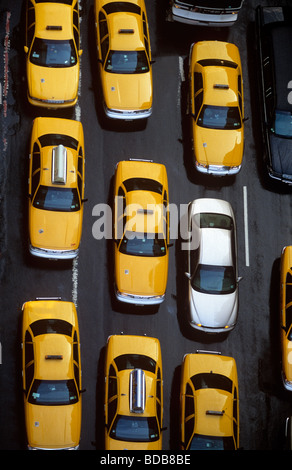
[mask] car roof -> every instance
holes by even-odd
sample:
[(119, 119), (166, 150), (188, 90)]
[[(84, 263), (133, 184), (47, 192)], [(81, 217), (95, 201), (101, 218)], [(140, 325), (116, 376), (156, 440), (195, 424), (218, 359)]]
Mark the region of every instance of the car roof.
[[(112, 335), (108, 338), (107, 349), (107, 354), (108, 360), (112, 361), (116, 358), (126, 355), (144, 355), (150, 358), (154, 361), (154, 367), (152, 371), (144, 368), (146, 391), (145, 409), (143, 413), (140, 413), (141, 416), (152, 416), (156, 414), (156, 404), (155, 400), (156, 392), (156, 377), (155, 373), (156, 369), (156, 362), (161, 368), (161, 352), (159, 339), (145, 336), (127, 335)], [(129, 390), (130, 376), (134, 369), (124, 367), (118, 369), (119, 397), (119, 411), (126, 415), (130, 415), (129, 398), (130, 391)], [(162, 369), (161, 372), (161, 380), (162, 378)]]
[(204, 103), (214, 105), (230, 105), (238, 103), (238, 96), (237, 92), (238, 88), (238, 70), (230, 67), (216, 65), (216, 66), (209, 65), (202, 68), (204, 88)]
[(291, 80), (292, 74), (291, 48), (292, 38), (292, 26), (284, 23), (275, 23), (269, 25), (270, 35), (273, 51), (274, 70), (276, 93), (277, 108), (278, 108), (284, 111), (291, 111), (292, 107), (287, 98), (287, 83)]
[(64, 136), (62, 145), (66, 150), (60, 146), (59, 148), (60, 153), (66, 152), (66, 184), (58, 184), (59, 187), (76, 187), (77, 183), (77, 161), (78, 157), (77, 153), (79, 144), (82, 144), (81, 140), (83, 140), (83, 131), (81, 122), (77, 121), (59, 118), (47, 118), (39, 117), (34, 120), (32, 135), (33, 142), (37, 141), (40, 146), (41, 156), (41, 175), (40, 184), (47, 186), (57, 186), (52, 181), (52, 168), (53, 152), (57, 151), (59, 144), (60, 136)]
[(231, 238), (234, 233), (230, 230), (214, 228), (200, 228), (201, 235), (200, 248), (200, 262), (203, 264), (222, 266), (233, 266), (231, 247)]
[[(129, 212), (127, 228), (135, 232), (152, 233), (163, 233), (165, 228), (163, 216), (163, 194), (167, 184), (167, 180), (166, 169), (164, 165), (147, 161), (120, 161), (117, 167), (117, 176), (119, 184), (123, 184), (126, 190), (126, 202)], [(134, 182), (140, 180), (148, 180), (150, 184), (136, 186)]]
[(126, 13), (120, 12), (118, 13), (109, 15), (108, 18), (109, 29), (111, 32), (110, 36), (111, 40), (110, 48), (113, 50), (132, 50), (145, 49), (143, 38), (143, 32), (142, 25), (140, 19), (141, 17), (136, 14), (132, 13)]
[(49, 334), (40, 335), (34, 338), (35, 352), (35, 378), (46, 380), (65, 380), (73, 377), (72, 350), (72, 339), (64, 335), (48, 333)]
[[(218, 388), (203, 388), (195, 389), (196, 405), (197, 414), (195, 421), (195, 432), (206, 435), (210, 434), (210, 423), (212, 427), (212, 435), (216, 435), (220, 436), (233, 434), (233, 420), (229, 418), (233, 416), (233, 404), (231, 391), (223, 389), (218, 385)], [(231, 357), (212, 354), (199, 353), (197, 354), (186, 354), (184, 358), (184, 368), (186, 372), (186, 380), (190, 380), (192, 376), (203, 374), (217, 374), (222, 375), (237, 386), (237, 373), (235, 360)]]
[[(35, 4), (35, 14), (36, 20), (35, 33), (36, 37), (44, 39), (58, 39), (62, 40), (67, 39), (71, 39), (73, 34), (72, 23), (72, 5), (68, 5), (63, 3), (55, 2), (43, 2)], [(51, 29), (47, 29), (48, 26), (58, 27), (60, 26), (63, 28), (59, 30)]]

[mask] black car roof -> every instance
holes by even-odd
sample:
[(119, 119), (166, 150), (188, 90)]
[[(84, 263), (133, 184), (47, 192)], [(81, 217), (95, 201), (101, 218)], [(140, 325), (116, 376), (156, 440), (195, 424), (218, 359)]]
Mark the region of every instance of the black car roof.
[(288, 100), (288, 84), (292, 77), (292, 52), (291, 48), (292, 40), (292, 25), (281, 23), (269, 24), (271, 44), (273, 49), (273, 55), (275, 83), (277, 99), (276, 107), (282, 110), (291, 111), (292, 107)]

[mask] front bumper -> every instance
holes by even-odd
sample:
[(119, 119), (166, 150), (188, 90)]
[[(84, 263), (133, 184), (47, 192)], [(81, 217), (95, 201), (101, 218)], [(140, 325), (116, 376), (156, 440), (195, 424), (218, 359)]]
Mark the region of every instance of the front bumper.
[(229, 14), (231, 13), (221, 14), (204, 14), (197, 12), (191, 10), (187, 8), (179, 7), (173, 5), (171, 11), (173, 21), (194, 25), (209, 26), (214, 26), (225, 27), (232, 26), (236, 21), (238, 17), (238, 13)]
[(210, 334), (227, 333), (233, 330), (235, 326), (235, 324), (231, 325), (227, 325), (224, 327), (218, 327), (214, 328), (195, 323), (197, 322), (191, 321), (190, 321), (190, 326), (198, 331), (199, 331)]
[(129, 121), (141, 119), (146, 119), (150, 117), (152, 113), (152, 108), (151, 108), (144, 110), (122, 110), (112, 109), (108, 108), (104, 103), (104, 111), (107, 117), (111, 118), (112, 119), (124, 120)]
[(222, 176), (233, 175), (238, 174), (241, 168), (241, 165), (236, 166), (232, 166), (212, 165), (203, 165), (196, 162), (196, 167), (197, 171), (202, 172), (200, 173), (208, 174), (216, 176)]
[(137, 305), (155, 305), (159, 304), (163, 302), (165, 298), (165, 294), (164, 294), (160, 296), (146, 296), (123, 293), (117, 290), (116, 285), (115, 288), (115, 293), (117, 300), (121, 301), (122, 302)]
[(34, 247), (30, 244), (29, 245), (29, 251), (31, 255), (42, 258), (53, 260), (67, 260), (76, 258), (79, 252), (79, 249), (73, 250), (51, 250)]
[(292, 391), (292, 382), (288, 381), (283, 371), (281, 373), (282, 376), (282, 380), (284, 388), (288, 391)]
[(29, 103), (35, 106), (36, 106), (49, 109), (55, 109), (66, 108), (74, 106), (77, 102), (78, 96), (76, 96), (76, 98), (69, 100), (45, 100), (36, 98), (29, 95), (29, 92), (27, 95)]

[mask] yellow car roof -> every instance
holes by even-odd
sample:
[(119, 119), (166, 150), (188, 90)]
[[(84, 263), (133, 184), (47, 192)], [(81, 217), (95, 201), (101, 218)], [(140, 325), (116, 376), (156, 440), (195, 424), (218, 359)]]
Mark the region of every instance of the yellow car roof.
[[(233, 389), (227, 390), (220, 388), (202, 388), (194, 389), (196, 404), (196, 415), (194, 431), (199, 434), (218, 436), (229, 436), (233, 434)], [(184, 378), (185, 382), (189, 381), (192, 387), (193, 387), (191, 378), (197, 375), (204, 374), (219, 374), (224, 376), (238, 388), (238, 384), (236, 364), (234, 358), (225, 356), (208, 354), (187, 354), (184, 359)]]
[[(49, 118), (39, 117), (34, 120), (32, 132), (32, 143), (36, 141), (40, 142), (41, 154), (41, 173), (40, 184), (47, 186), (52, 186), (54, 185), (52, 173), (53, 158), (53, 153), (57, 154), (59, 151), (59, 157), (61, 160), (65, 157), (66, 163), (66, 176), (66, 183), (61, 185), (64, 187), (76, 187), (77, 183), (77, 160), (78, 156), (77, 152), (79, 143), (83, 148), (84, 142), (83, 128), (81, 122), (62, 118)], [(63, 148), (56, 145), (47, 145), (53, 141), (56, 134), (71, 137), (74, 145), (69, 146), (64, 142)], [(42, 135), (46, 139), (42, 140)]]
[[(53, 2), (44, 3), (35, 3), (35, 15), (36, 19), (35, 36), (44, 39), (58, 39), (63, 40), (72, 38), (73, 31), (72, 20), (72, 5), (67, 5), (63, 3)], [(61, 27), (61, 29), (54, 29), (57, 27)]]
[[(230, 105), (239, 103), (237, 94), (238, 86), (238, 74), (241, 73), (241, 62), (238, 48), (234, 44), (220, 41), (202, 41), (195, 44), (194, 49), (193, 60), (205, 65), (200, 69), (203, 75), (204, 87), (204, 103), (214, 105)], [(215, 60), (216, 65), (213, 64)]]
[(157, 192), (154, 190), (142, 190), (138, 189), (126, 192), (127, 218), (127, 229), (134, 232), (153, 233), (163, 233), (165, 226), (163, 218), (163, 188), (168, 192), (166, 169), (164, 165), (156, 163), (143, 161), (135, 161), (120, 161), (117, 168), (117, 179), (119, 184), (125, 183), (124, 187), (128, 188), (126, 182), (136, 178), (146, 178), (158, 182), (161, 192)]
[(132, 13), (127, 13), (121, 12), (121, 13), (109, 15), (108, 20), (109, 24), (109, 28), (111, 32), (111, 40), (110, 49), (115, 50), (136, 50), (145, 48), (143, 40), (143, 33), (140, 17)]
[(207, 66), (202, 69), (204, 84), (205, 82), (204, 97), (204, 103), (207, 104), (222, 106), (228, 106), (237, 105), (238, 103), (237, 89), (238, 85), (238, 73), (235, 69), (223, 67), (215, 66)]
[[(108, 338), (107, 349), (107, 358), (108, 364), (114, 361), (116, 357), (129, 354), (144, 355), (154, 360), (161, 369), (161, 381), (162, 379), (162, 368), (160, 342), (157, 338), (143, 336), (127, 335), (113, 335)], [(155, 378), (156, 364), (152, 371), (143, 369), (145, 376), (146, 394), (145, 407), (144, 412), (140, 415), (147, 416), (152, 416), (156, 414), (156, 403), (155, 399), (156, 393), (156, 383)], [(118, 371), (119, 389), (119, 413), (126, 415), (130, 415), (131, 413), (129, 405), (129, 385), (130, 375), (133, 369), (124, 369)]]
[(50, 334), (39, 335), (34, 338), (35, 356), (36, 359), (35, 364), (35, 377), (38, 379), (48, 380), (52, 379), (57, 380), (61, 380), (68, 379), (73, 377), (72, 343), (71, 338), (63, 335), (48, 333)]
[[(76, 308), (72, 302), (67, 302), (55, 300), (38, 300), (26, 302), (23, 307), (23, 331), (26, 331), (30, 326), (35, 333), (33, 336), (35, 355), (35, 377), (39, 379), (49, 380), (50, 379), (64, 379), (73, 377), (72, 344), (72, 336), (73, 328), (78, 329), (78, 324)], [(47, 333), (43, 333), (41, 327), (38, 327), (37, 334), (34, 325), (38, 321), (62, 320), (72, 325), (72, 331), (69, 326), (67, 329), (68, 333), (71, 331), (71, 336), (65, 334)]]

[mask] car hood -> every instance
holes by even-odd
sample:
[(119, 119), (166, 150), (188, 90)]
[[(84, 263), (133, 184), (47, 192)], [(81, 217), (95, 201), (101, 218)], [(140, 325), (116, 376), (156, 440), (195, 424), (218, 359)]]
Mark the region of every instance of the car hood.
[(202, 293), (194, 290), (190, 286), (190, 311), (191, 321), (201, 324), (206, 327), (215, 328), (223, 328), (228, 325), (229, 326), (235, 324), (237, 318), (238, 302), (238, 290), (230, 294), (224, 294), (218, 295)]
[(152, 77), (151, 72), (140, 74), (114, 74), (105, 72), (104, 83), (104, 97), (106, 106), (110, 109), (132, 110), (143, 109), (149, 109), (152, 105)]
[(30, 241), (33, 246), (39, 248), (61, 250), (65, 249), (68, 250), (77, 249), (80, 243), (82, 218), (82, 210), (75, 212), (57, 212), (37, 209), (31, 206), (30, 211)]
[(292, 139), (282, 138), (274, 134), (270, 134), (270, 141), (271, 159), (272, 167), (275, 172), (292, 181)]
[(56, 101), (71, 100), (77, 98), (79, 78), (79, 65), (71, 66), (73, 67), (60, 68), (40, 67), (30, 63), (28, 69), (28, 85), (29, 95), (34, 98), (42, 100), (52, 100)]
[(168, 254), (161, 257), (155, 257), (131, 256), (120, 253), (116, 247), (116, 263), (115, 272), (117, 289), (121, 292), (136, 295), (162, 295), (165, 293), (167, 280), (168, 266)]
[(196, 160), (201, 164), (231, 166), (238, 166), (242, 164), (243, 148), (243, 128), (236, 130), (221, 130), (204, 128), (194, 125), (194, 147)]
[(26, 424), (28, 443), (31, 447), (52, 448), (66, 448), (79, 445), (80, 438), (81, 418), (81, 403), (79, 402), (73, 405), (57, 406), (46, 406), (26, 404)]

